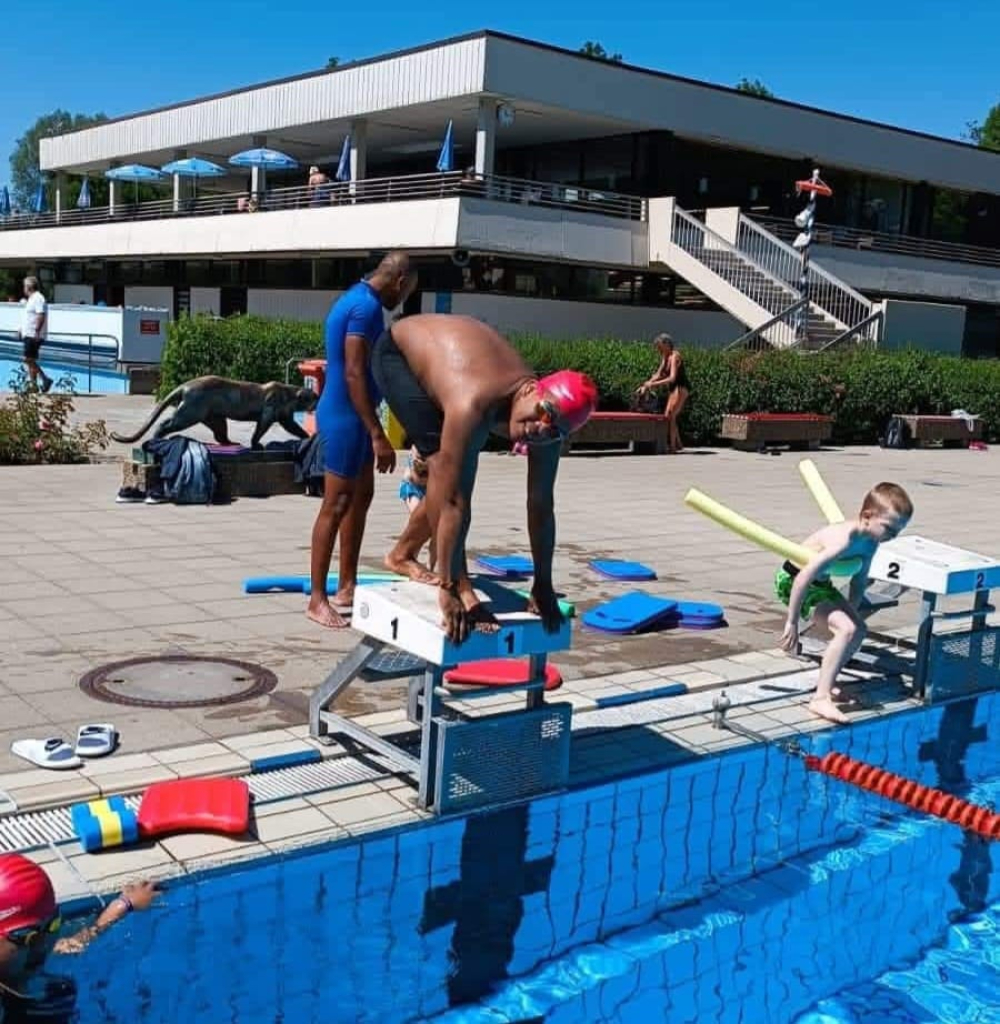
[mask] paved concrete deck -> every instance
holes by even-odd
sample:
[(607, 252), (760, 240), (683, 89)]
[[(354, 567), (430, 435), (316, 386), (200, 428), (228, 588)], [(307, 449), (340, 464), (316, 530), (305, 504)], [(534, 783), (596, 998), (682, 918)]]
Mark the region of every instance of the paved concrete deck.
[[(113, 463), (87, 466), (0, 468), (0, 784), (26, 809), (112, 792), (135, 792), (161, 777), (244, 773), (253, 757), (308, 746), (305, 722), (309, 694), (358, 635), (323, 630), (304, 619), (302, 595), (244, 596), (241, 584), (246, 575), (306, 573), (315, 498), (285, 496), (212, 507), (115, 505), (121, 469)], [(634, 586), (602, 580), (586, 566), (596, 556), (645, 560), (661, 574), (648, 592), (722, 603), (730, 626), (710, 633), (680, 631), (618, 638), (575, 629), (573, 650), (555, 658), (568, 682), (559, 695), (576, 706), (573, 781), (585, 782), (627, 769), (691, 759), (744, 740), (711, 729), (709, 692), (698, 707), (649, 702), (639, 723), (631, 724), (592, 710), (598, 697), (682, 681), (693, 691), (750, 686), (760, 677), (784, 677), (772, 697), (752, 696), (732, 714), (771, 737), (824, 728), (804, 707), (813, 677), (774, 648), (784, 615), (770, 594), (775, 560), (682, 505), (691, 484), (791, 537), (801, 537), (820, 521), (796, 470), (798, 455), (766, 456), (707, 449), (670, 457), (572, 455), (560, 467), (556, 584), (581, 610)], [(260, 807), (256, 840), (178, 836), (154, 847), (81, 858), (85, 878), (113, 884), (130, 871), (174, 870), (423, 818), (407, 782), (389, 775), (357, 786)], [(850, 509), (877, 480), (898, 480), (916, 502), (915, 532), (1000, 556), (1000, 536), (993, 507), (1000, 469), (996, 452), (897, 451), (857, 448), (814, 455), (841, 504)], [(99, 664), (131, 657), (183, 652), (226, 655), (258, 662), (278, 674), (278, 688), (260, 700), (209, 709), (153, 710), (98, 703), (79, 690), (79, 677)], [(525, 552), (523, 459), (487, 454), (482, 461), (470, 546), (474, 552)], [(112, 720), (123, 734), (120, 752), (79, 772), (56, 774), (33, 769), (8, 753), (13, 739), (57, 735), (72, 738), (81, 723)], [(350, 692), (338, 708), (387, 733), (406, 731), (402, 686), (392, 683)], [(373, 568), (405, 520), (394, 478), (379, 479), (365, 543), (364, 562)], [(81, 399), (80, 416), (104, 415), (117, 430), (140, 422), (150, 407), (148, 398)], [(861, 719), (907, 704), (908, 696), (893, 682), (861, 686), (851, 713)], [(912, 599), (878, 618), (879, 627), (912, 631), (917, 609)], [(471, 706), (475, 714), (520, 698), (499, 695)]]

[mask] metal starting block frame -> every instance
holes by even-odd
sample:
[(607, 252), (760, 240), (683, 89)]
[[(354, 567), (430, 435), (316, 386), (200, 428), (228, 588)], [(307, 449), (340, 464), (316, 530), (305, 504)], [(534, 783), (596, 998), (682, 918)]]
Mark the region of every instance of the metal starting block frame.
[[(477, 591), (501, 622), (501, 629), (495, 634), (473, 633), (460, 647), (451, 643), (439, 625), (438, 589), (410, 581), (392, 582), (356, 588), (351, 626), (366, 635), (335, 667), (310, 698), (310, 735), (322, 742), (332, 743), (335, 734), (346, 735), (417, 780), (419, 806), (439, 814), (490, 805), (564, 788), (568, 779), (572, 704), (546, 704), (544, 688), (547, 654), (571, 647), (570, 623), (565, 620), (557, 633), (547, 634), (539, 618), (524, 611), (524, 600), (495, 583), (477, 580)], [(329, 709), (341, 693), (358, 680), (409, 678), (407, 716), (420, 730), (419, 757), (388, 739)], [(460, 663), (528, 655), (531, 669), (529, 682), (502, 687), (464, 688), (454, 694), (444, 687), (444, 671)], [(521, 690), (525, 695), (525, 709), (465, 719), (445, 705), (448, 698), (464, 701)]]
[[(870, 630), (869, 637), (912, 650), (913, 661), (860, 651), (853, 661), (863, 666), (911, 676), (914, 694), (927, 703), (970, 695), (1000, 687), (1000, 627), (987, 625), (986, 617), (995, 610), (989, 601), (991, 589), (1000, 585), (1000, 563), (993, 558), (915, 535), (905, 535), (880, 546), (871, 564), (870, 577), (886, 585), (922, 592), (916, 642)], [(971, 594), (972, 607), (949, 611), (937, 610), (938, 598)], [(935, 633), (935, 624), (971, 620), (970, 629)], [(826, 646), (814, 642), (803, 644), (803, 653), (820, 658)], [(899, 602), (874, 601), (870, 613)]]

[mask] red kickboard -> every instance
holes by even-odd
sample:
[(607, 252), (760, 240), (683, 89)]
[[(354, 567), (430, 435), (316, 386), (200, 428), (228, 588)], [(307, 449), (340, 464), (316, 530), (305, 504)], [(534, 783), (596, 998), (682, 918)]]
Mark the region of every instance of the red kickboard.
[[(444, 672), (444, 681), (446, 685), (492, 687), (524, 685), (530, 677), (530, 661), (503, 659), (488, 659), (459, 665)], [(546, 667), (544, 691), (549, 692), (562, 687), (563, 679), (557, 667), (547, 663)]]
[(237, 835), (246, 834), (249, 828), (250, 796), (247, 784), (241, 779), (213, 778), (172, 780), (153, 784), (146, 790), (139, 807), (138, 816), (140, 835), (145, 838), (181, 831), (203, 831)]

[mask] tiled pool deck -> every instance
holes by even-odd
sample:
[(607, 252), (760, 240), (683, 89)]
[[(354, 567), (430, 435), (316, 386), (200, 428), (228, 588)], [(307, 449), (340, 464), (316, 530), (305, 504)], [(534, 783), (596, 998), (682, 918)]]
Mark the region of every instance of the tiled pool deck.
[[(239, 501), (227, 507), (117, 506), (118, 466), (0, 469), (0, 785), (23, 810), (60, 805), (113, 792), (135, 792), (160, 779), (208, 774), (245, 774), (252, 760), (313, 746), (304, 723), (309, 694), (358, 636), (323, 632), (303, 618), (301, 595), (244, 596), (243, 577), (306, 572), (315, 500), (294, 496)], [(555, 698), (575, 707), (571, 782), (581, 784), (716, 753), (748, 740), (712, 727), (711, 700), (723, 686), (735, 704), (729, 717), (769, 739), (827, 728), (805, 710), (812, 670), (774, 649), (783, 616), (769, 594), (774, 559), (684, 508), (681, 497), (692, 484), (794, 538), (814, 527), (818, 515), (797, 473), (794, 453), (776, 458), (714, 450), (673, 457), (573, 456), (560, 468), (557, 584), (581, 609), (623, 590), (623, 585), (603, 581), (586, 567), (590, 557), (640, 558), (660, 571), (651, 592), (724, 604), (730, 628), (707, 633), (678, 631), (619, 639), (574, 628), (574, 649), (555, 658), (567, 681)], [(72, 844), (42, 854), (63, 897), (111, 888), (138, 874), (161, 877), (306, 844), (407, 824), (425, 818), (406, 779), (378, 774), (370, 781), (257, 806), (255, 840), (191, 834), (125, 850), (88, 855)], [(899, 480), (917, 504), (914, 531), (989, 554), (1000, 553), (994, 509), (1000, 458), (992, 452), (940, 451), (895, 452), (861, 448), (820, 453), (816, 460), (841, 503), (849, 508), (878, 479)], [(237, 706), (169, 711), (119, 707), (93, 701), (77, 687), (83, 673), (103, 663), (136, 656), (184, 652), (245, 658), (273, 670), (280, 682), (269, 696)], [(523, 525), (524, 461), (502, 456), (485, 456), (474, 507), (473, 544), (476, 551), (527, 551)], [(13, 739), (57, 735), (72, 739), (81, 723), (111, 720), (123, 733), (120, 752), (75, 772), (57, 774), (31, 768), (8, 754)], [(385, 733), (408, 731), (403, 686), (385, 683), (350, 691), (338, 709)], [(365, 562), (372, 567), (404, 520), (395, 480), (379, 480), (365, 544)], [(854, 721), (891, 712), (912, 703), (897, 680), (872, 680), (857, 671), (857, 702), (847, 709)], [(687, 684), (689, 695), (596, 710), (599, 697), (660, 688), (671, 680)], [(132, 398), (89, 401), (118, 426), (147, 408)], [(912, 598), (876, 619), (879, 627), (912, 634), (917, 608)], [(510, 694), (477, 701), (462, 710), (479, 715), (522, 699)], [(325, 758), (346, 756), (337, 746), (320, 748)]]

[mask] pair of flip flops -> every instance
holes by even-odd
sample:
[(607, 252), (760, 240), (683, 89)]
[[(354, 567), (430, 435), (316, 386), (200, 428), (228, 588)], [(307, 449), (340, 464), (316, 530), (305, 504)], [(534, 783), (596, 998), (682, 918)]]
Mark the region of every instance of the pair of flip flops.
[(112, 724), (88, 724), (79, 729), (75, 748), (59, 737), (19, 740), (11, 744), (11, 752), (38, 767), (55, 770), (65, 770), (80, 767), (84, 758), (97, 758), (106, 756), (114, 751), (120, 737)]

